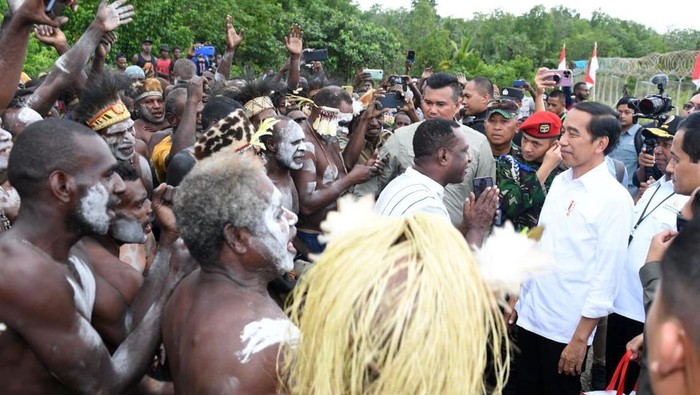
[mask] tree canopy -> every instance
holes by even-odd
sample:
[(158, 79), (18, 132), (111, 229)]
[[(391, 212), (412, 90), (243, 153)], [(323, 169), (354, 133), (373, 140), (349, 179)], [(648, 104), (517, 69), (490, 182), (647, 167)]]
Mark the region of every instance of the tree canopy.
[[(362, 12), (351, 0), (238, 0), (234, 1), (214, 0), (194, 4), (185, 0), (131, 0), (137, 13), (133, 23), (126, 25), (117, 32), (118, 40), (110, 55), (113, 60), (121, 51), (129, 58), (140, 49), (141, 39), (151, 37), (156, 52), (160, 44), (182, 47), (185, 52), (195, 40), (211, 41), (221, 53), (224, 48), (224, 30), (226, 13), (232, 15), (236, 29), (245, 29), (245, 40), (235, 55), (233, 74), (281, 67), (285, 59), (284, 38), (291, 23), (299, 23), (304, 31), (304, 43), (307, 48), (328, 48), (329, 58), (324, 67), (328, 74), (343, 79), (349, 79), (363, 68), (382, 68), (387, 74), (403, 72), (407, 50), (416, 50), (416, 59), (412, 74), (417, 77), (427, 65), (439, 70), (462, 72), (468, 77), (479, 75), (490, 77), (499, 85), (509, 85), (513, 79), (523, 78), (530, 79), (538, 66), (556, 67), (562, 44), (566, 44), (568, 60), (589, 58), (593, 42), (598, 42), (598, 57), (640, 57), (647, 54), (684, 50), (697, 50), (700, 46), (700, 30), (675, 30), (662, 34), (636, 22), (617, 19), (600, 12), (594, 13), (590, 19), (583, 18), (575, 10), (560, 6), (549, 9), (539, 5), (518, 16), (499, 10), (486, 14), (477, 13), (469, 20), (441, 17), (436, 13), (434, 0), (412, 0), (411, 9), (386, 10), (378, 6)], [(98, 1), (82, 1), (76, 13), (68, 12), (69, 22), (63, 29), (70, 43), (74, 43), (93, 19)], [(25, 71), (34, 76), (48, 69), (57, 54), (31, 39)], [(3, 3), (0, 10), (5, 12), (8, 6)]]

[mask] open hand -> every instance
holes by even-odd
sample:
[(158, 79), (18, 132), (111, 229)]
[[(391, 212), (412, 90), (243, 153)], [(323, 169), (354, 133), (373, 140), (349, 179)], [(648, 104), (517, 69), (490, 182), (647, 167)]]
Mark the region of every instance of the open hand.
[(290, 26), (288, 37), (287, 35), (285, 38), (285, 45), (290, 55), (294, 56), (299, 57), (302, 51), (303, 47), (303, 32), (299, 24), (294, 24)]
[(120, 26), (132, 22), (135, 14), (133, 6), (126, 4), (127, 0), (118, 0), (108, 5), (105, 0), (102, 0), (99, 5), (95, 20), (102, 28), (105, 32), (109, 32), (115, 30)]
[(36, 25), (34, 28), (34, 32), (36, 39), (45, 44), (55, 48), (59, 48), (67, 46), (67, 40), (65, 35), (60, 28), (47, 25)]
[(226, 45), (227, 51), (234, 51), (241, 44), (244, 39), (245, 32), (242, 28), (238, 34), (236, 30), (233, 25), (233, 20), (231, 16), (227, 14), (226, 21)]

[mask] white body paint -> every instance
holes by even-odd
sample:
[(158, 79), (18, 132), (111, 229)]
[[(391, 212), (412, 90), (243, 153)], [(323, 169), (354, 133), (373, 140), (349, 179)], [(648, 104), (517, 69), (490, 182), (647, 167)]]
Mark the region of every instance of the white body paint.
[(7, 325), (4, 323), (0, 323), (0, 334), (5, 331), (7, 330)]
[(102, 235), (106, 234), (109, 228), (110, 223), (110, 219), (107, 213), (107, 208), (109, 201), (109, 193), (103, 185), (98, 183), (88, 189), (85, 195), (80, 199), (79, 213), (87, 225), (96, 233)]
[(39, 113), (32, 109), (28, 107), (23, 107), (17, 111), (17, 117), (18, 121), (22, 123), (25, 127), (35, 122), (39, 121), (43, 119)]
[(280, 134), (279, 139), (277, 158), (276, 159), (286, 167), (295, 170), (301, 169), (303, 165), (303, 160), (305, 156), (307, 147), (304, 141), (304, 133), (301, 127), (291, 120)]
[[(274, 265), (280, 274), (287, 272), (293, 269), (293, 262), (294, 254), (287, 249), (288, 243), (290, 242), (291, 232), (290, 227), (296, 223), (296, 215), (292, 214), (295, 217), (291, 224), (285, 219), (287, 210), (282, 206), (282, 196), (280, 191), (275, 187), (269, 204), (263, 213), (262, 224), (257, 225), (255, 231), (255, 249), (270, 263)], [(278, 216), (279, 210), (284, 210), (283, 218), (279, 219)], [(282, 227), (278, 222), (278, 220), (287, 222)]]
[(298, 328), (292, 322), (287, 319), (273, 319), (266, 318), (252, 322), (246, 325), (240, 335), (241, 342), (245, 345), (243, 349), (235, 354), (242, 364), (248, 363), (253, 355), (272, 345), (286, 343), (296, 346), (301, 334)]

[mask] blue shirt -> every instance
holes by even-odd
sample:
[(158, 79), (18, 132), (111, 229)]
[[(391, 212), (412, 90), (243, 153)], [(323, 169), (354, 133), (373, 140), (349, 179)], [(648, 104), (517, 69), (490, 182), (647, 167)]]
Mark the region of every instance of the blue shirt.
[(618, 146), (610, 153), (610, 157), (622, 161), (625, 165), (629, 179), (627, 186), (628, 190), (632, 196), (636, 195), (638, 188), (632, 183), (636, 173), (638, 165), (638, 156), (635, 145), (635, 136), (641, 127), (639, 124), (634, 124), (629, 129), (621, 134)]

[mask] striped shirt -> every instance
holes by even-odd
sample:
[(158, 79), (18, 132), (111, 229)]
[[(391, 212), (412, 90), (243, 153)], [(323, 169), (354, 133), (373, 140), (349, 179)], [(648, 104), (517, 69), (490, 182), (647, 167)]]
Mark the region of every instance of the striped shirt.
[(409, 167), (406, 172), (397, 177), (388, 184), (380, 194), (375, 206), (375, 211), (382, 216), (403, 217), (412, 215), (417, 212), (427, 212), (437, 214), (449, 220), (449, 215), (443, 202), (444, 190), (445, 188), (432, 179), (415, 170), (413, 167)]

